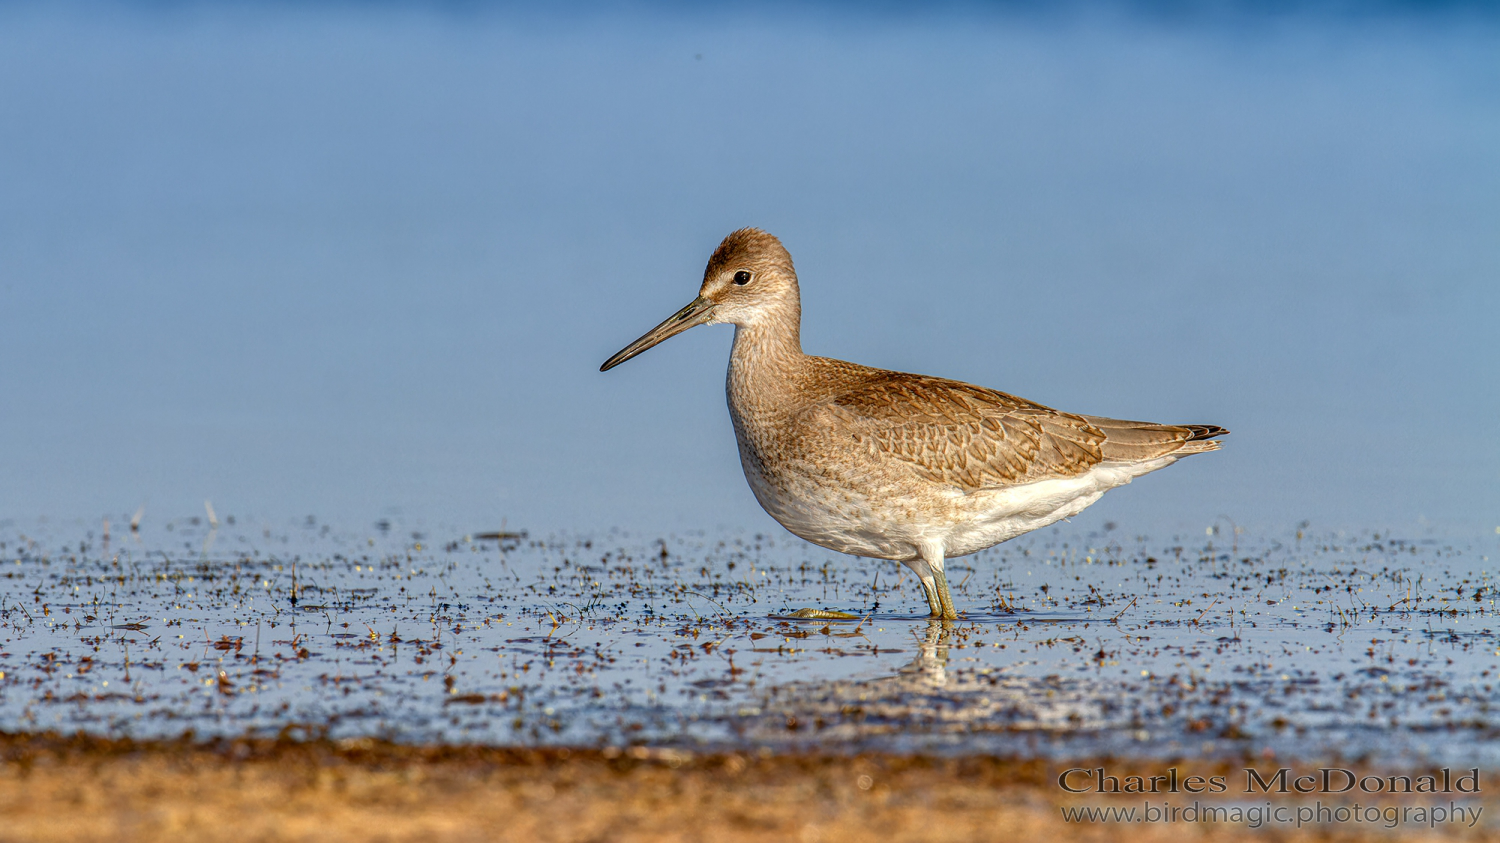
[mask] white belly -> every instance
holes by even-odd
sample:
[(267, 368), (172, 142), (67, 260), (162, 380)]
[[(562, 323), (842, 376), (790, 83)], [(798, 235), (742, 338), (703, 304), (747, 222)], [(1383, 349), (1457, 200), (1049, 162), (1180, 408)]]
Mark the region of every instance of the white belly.
[(1041, 481), (1017, 486), (969, 493), (936, 487), (925, 488), (922, 501), (895, 494), (867, 495), (848, 488), (832, 488), (808, 478), (773, 484), (746, 465), (746, 478), (762, 507), (793, 534), (828, 549), (860, 556), (905, 561), (919, 558), (920, 545), (941, 546), (945, 559), (970, 554), (1077, 514), (1113, 488), (1129, 483), (1134, 477), (1171, 465), (1177, 457), (1165, 457), (1150, 462), (1102, 464), (1079, 477)]

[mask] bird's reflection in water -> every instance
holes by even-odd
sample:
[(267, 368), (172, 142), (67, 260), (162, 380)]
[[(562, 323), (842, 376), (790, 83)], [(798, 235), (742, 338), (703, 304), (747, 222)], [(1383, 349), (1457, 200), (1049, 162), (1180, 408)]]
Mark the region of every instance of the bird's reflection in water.
[(948, 684), (947, 665), (954, 624), (949, 620), (931, 619), (918, 639), (917, 654), (912, 661), (898, 669), (898, 673), (908, 678), (915, 678), (925, 684), (935, 688), (943, 688)]

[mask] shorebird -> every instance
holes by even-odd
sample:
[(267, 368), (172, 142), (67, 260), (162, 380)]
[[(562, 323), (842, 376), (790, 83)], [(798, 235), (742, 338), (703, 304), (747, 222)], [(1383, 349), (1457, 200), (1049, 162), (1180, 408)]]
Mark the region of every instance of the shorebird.
[(760, 506), (791, 533), (836, 552), (902, 562), (918, 576), (933, 618), (955, 619), (957, 615), (944, 571), (944, 560), (973, 553), (1079, 513), (1108, 491), (1190, 455), (1215, 450), (1227, 429), (1213, 425), (1166, 425), (1066, 413), (1002, 392), (947, 379), (883, 370), (803, 353), (800, 340), (800, 293), (792, 259), (777, 237), (751, 227), (730, 233), (711, 255), (696, 299), (609, 359), (600, 368), (603, 372), (696, 325), (722, 323), (736, 326), (727, 375), (727, 398), (745, 476)]

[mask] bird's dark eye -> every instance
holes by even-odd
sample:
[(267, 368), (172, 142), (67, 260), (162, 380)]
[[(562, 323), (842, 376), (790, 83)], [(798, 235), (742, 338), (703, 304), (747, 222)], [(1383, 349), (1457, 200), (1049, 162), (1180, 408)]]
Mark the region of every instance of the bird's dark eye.
[(752, 275), (749, 271), (741, 270), (735, 273), (733, 280), (736, 285), (742, 286), (747, 284), (752, 280)]

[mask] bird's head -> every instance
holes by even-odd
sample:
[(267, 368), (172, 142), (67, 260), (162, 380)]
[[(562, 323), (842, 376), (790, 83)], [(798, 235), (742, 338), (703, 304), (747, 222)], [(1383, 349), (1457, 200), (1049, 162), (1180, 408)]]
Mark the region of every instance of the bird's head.
[(758, 229), (748, 228), (735, 231), (723, 240), (708, 261), (698, 298), (613, 356), (600, 367), (605, 371), (688, 329), (702, 324), (729, 323), (742, 327), (751, 327), (777, 320), (790, 320), (793, 331), (800, 316), (800, 305), (796, 274), (789, 254), (776, 237)]

